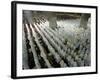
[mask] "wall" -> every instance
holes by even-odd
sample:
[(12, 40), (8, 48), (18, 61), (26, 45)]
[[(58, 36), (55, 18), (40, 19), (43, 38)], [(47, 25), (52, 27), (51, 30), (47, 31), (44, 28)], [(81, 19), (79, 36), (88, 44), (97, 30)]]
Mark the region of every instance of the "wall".
[[(0, 65), (1, 63), (0, 68), (0, 80), (11, 80), (10, 76), (11, 66), (10, 67), (11, 63), (11, 47), (10, 49), (11, 45), (11, 16), (10, 12), (11, 13), (10, 11), (11, 7), (10, 2), (11, 4), (11, 0), (0, 0), (0, 38), (1, 36), (0, 41)], [(100, 10), (100, 1), (100, 0), (29, 0), (31, 1), (38, 2), (42, 2), (57, 3), (71, 4), (75, 4), (90, 5), (98, 5)], [(100, 73), (98, 74), (86, 75), (70, 76), (56, 77), (42, 78), (42, 80), (56, 80), (56, 79), (61, 80), (99, 80), (100, 78)], [(40, 78), (35, 78), (34, 80), (41, 80)], [(99, 61), (100, 61), (100, 54), (98, 54)], [(98, 31), (100, 35), (100, 33), (100, 28), (98, 28)], [(100, 36), (98, 37), (98, 41), (100, 41)], [(99, 19), (98, 23), (100, 20), (100, 15), (98, 17)], [(98, 48), (100, 48), (100, 45), (98, 45)], [(32, 80), (33, 79), (26, 79), (28, 80)], [(100, 68), (100, 64), (98, 64), (99, 66)], [(99, 15), (100, 13), (100, 11), (99, 11)], [(100, 24), (98, 25), (99, 27), (100, 25)], [(100, 42), (97, 43), (100, 44)], [(98, 53), (100, 52), (100, 49), (99, 51)], [(23, 0), (25, 1), (27, 0)]]

